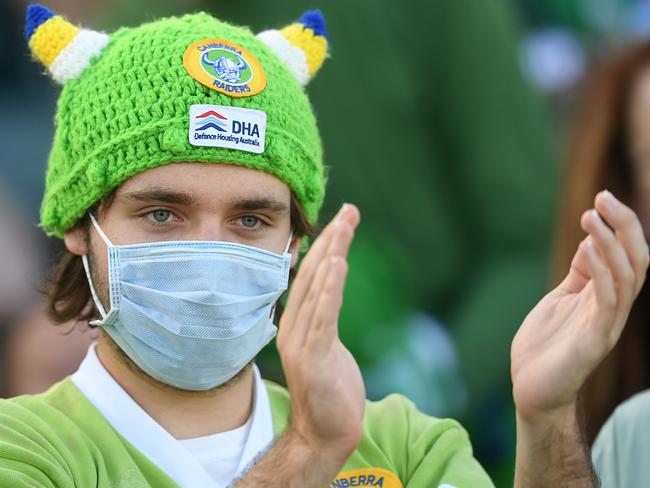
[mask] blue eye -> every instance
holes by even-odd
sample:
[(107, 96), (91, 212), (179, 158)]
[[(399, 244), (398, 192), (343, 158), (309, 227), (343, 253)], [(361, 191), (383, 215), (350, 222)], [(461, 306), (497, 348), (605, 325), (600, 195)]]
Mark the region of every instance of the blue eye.
[(245, 216), (240, 218), (240, 220), (243, 226), (247, 228), (255, 228), (260, 220), (260, 219), (254, 216)]
[(167, 210), (162, 209), (158, 209), (153, 211), (152, 210), (151, 214), (155, 221), (159, 223), (164, 223), (170, 220), (171, 214), (171, 212)]

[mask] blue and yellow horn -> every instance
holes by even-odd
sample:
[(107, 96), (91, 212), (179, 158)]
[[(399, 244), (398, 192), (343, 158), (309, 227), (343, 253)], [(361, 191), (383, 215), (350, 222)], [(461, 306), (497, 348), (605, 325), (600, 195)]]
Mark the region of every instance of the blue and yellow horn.
[(107, 34), (77, 27), (70, 23), (62, 17), (55, 14), (44, 6), (36, 4), (32, 4), (27, 7), (25, 30), (25, 36), (34, 57), (47, 68), (52, 78), (60, 84), (64, 84), (68, 81), (79, 77), (90, 64), (91, 60), (98, 55), (108, 42), (109, 38)]
[(328, 54), (328, 44), (324, 19), (320, 11), (307, 11), (298, 21), (287, 26), (280, 30), (268, 30), (260, 33), (256, 36), (265, 43), (285, 64), (298, 80), (302, 86), (306, 86), (319, 70)]

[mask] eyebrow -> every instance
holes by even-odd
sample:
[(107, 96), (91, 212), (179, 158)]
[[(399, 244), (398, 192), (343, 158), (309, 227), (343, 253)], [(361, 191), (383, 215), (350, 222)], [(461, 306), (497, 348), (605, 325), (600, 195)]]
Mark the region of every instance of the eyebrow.
[(238, 210), (252, 211), (257, 210), (268, 210), (278, 214), (285, 214), (289, 212), (289, 208), (287, 204), (279, 200), (271, 198), (246, 198), (231, 202), (231, 208)]
[(151, 188), (143, 190), (124, 193), (123, 198), (134, 201), (143, 203), (160, 202), (173, 204), (192, 205), (194, 202), (194, 198), (189, 194), (163, 188)]
[[(155, 187), (142, 190), (129, 192), (122, 195), (122, 198), (133, 201), (143, 203), (152, 203), (157, 202), (173, 204), (192, 205), (196, 203), (194, 197), (188, 193), (162, 188)], [(229, 204), (232, 209), (237, 210), (251, 211), (260, 210), (267, 210), (279, 214), (284, 214), (289, 213), (289, 206), (284, 202), (273, 198), (263, 197), (252, 197), (252, 198), (233, 199)]]

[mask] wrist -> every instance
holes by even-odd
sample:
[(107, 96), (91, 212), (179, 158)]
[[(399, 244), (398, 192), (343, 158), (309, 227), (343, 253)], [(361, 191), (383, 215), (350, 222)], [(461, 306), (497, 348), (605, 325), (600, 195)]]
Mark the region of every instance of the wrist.
[(515, 487), (534, 487), (558, 486), (568, 483), (572, 486), (589, 487), (595, 486), (595, 479), (589, 453), (583, 433), (581, 411), (577, 401), (563, 407), (540, 411), (522, 413), (517, 409), (516, 421), (517, 435)]
[(324, 469), (334, 471), (335, 476), (338, 472), (345, 463), (356, 447), (352, 448), (347, 446), (347, 443), (338, 443), (319, 440), (307, 435), (290, 425), (282, 439), (287, 445), (289, 450), (299, 459), (306, 464), (315, 462), (323, 466)]
[(343, 460), (339, 451), (325, 448), (319, 451), (318, 446), (306, 441), (300, 434), (290, 428), (273, 446), (236, 484), (236, 488), (257, 488), (261, 486), (272, 488), (321, 488), (329, 485), (336, 478), (347, 458)]
[[(295, 430), (289, 429), (278, 441), (265, 457), (266, 463), (260, 463), (257, 467), (256, 473), (249, 473), (248, 484), (236, 485), (248, 488), (261, 485), (263, 481), (265, 486), (289, 488), (319, 488), (329, 485), (337, 476), (345, 462), (337, 451), (324, 448), (319, 451), (317, 446), (307, 440)], [(272, 479), (275, 484), (269, 483)]]
[(578, 424), (578, 405), (576, 401), (563, 406), (545, 410), (523, 410), (516, 406), (516, 417), (517, 429), (523, 429), (527, 432), (537, 435), (542, 435), (547, 431), (565, 431), (565, 429), (569, 429), (573, 430)]

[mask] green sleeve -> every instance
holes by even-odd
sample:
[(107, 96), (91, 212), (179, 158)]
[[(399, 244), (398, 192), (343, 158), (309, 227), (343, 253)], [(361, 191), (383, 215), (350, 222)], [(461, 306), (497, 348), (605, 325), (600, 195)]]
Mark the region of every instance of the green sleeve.
[(429, 488), (447, 484), (457, 488), (478, 488), (494, 486), (486, 473), (473, 455), (471, 445), (466, 431), (454, 420), (433, 418), (418, 411), (412, 402), (400, 395), (391, 395), (379, 402), (369, 404), (364, 422), (370, 439), (364, 439), (364, 445), (360, 446), (367, 458), (373, 458), (369, 443), (378, 446), (390, 464), (388, 466), (396, 472), (406, 488)]
[[(432, 486), (429, 481), (434, 479), (437, 484), (446, 484), (456, 487), (490, 487), (494, 486), (485, 472), (473, 455), (471, 446), (466, 432), (460, 425), (450, 427), (436, 439), (436, 443), (419, 458), (414, 461), (414, 470), (405, 485), (406, 488), (416, 488)], [(428, 440), (425, 432), (418, 441), (426, 445)]]
[[(0, 487), (23, 488), (58, 488), (58, 486), (65, 486), (67, 485), (55, 485), (51, 479), (41, 471), (38, 467), (21, 462), (5, 458), (0, 458)], [(70, 484), (68, 486), (74, 486)]]
[(47, 422), (29, 410), (16, 403), (2, 400), (0, 404), (0, 487), (42, 487), (71, 488), (75, 486), (72, 475), (61, 453), (69, 450), (73, 443), (67, 443), (65, 436), (54, 435), (53, 426), (58, 424), (57, 419), (52, 418)]
[(28, 395), (0, 401), (0, 487), (79, 488), (91, 487), (100, 488), (158, 488), (178, 486), (171, 478), (116, 432), (101, 414), (76, 387), (68, 377), (41, 395)]
[[(405, 484), (405, 488), (415, 488), (432, 486), (430, 481), (435, 480), (436, 486), (442, 484), (448, 484), (455, 487), (492, 487), (493, 485), (488, 476), (473, 455), (472, 448), (466, 431), (455, 421), (449, 419), (445, 420), (432, 419), (418, 411), (412, 403), (408, 402), (407, 410), (409, 419), (409, 438), (407, 444), (410, 448), (409, 465), (409, 477)], [(434, 421), (440, 423), (442, 428), (433, 426)]]

